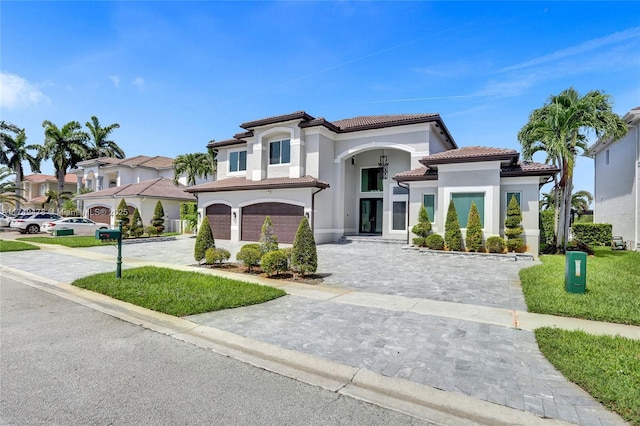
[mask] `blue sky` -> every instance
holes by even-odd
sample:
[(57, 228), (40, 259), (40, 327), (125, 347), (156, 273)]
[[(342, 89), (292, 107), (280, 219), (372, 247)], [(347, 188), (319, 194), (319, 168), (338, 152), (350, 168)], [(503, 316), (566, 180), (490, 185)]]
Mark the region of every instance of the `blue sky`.
[[(613, 96), (614, 111), (621, 115), (640, 105), (640, 2), (444, 2), (228, 2), (116, 1), (50, 2), (1, 1), (0, 66), (1, 75), (0, 118), (26, 129), (29, 143), (43, 143), (42, 120), (49, 120), (60, 126), (75, 119), (84, 125), (95, 114), (103, 125), (119, 123), (121, 127), (112, 134), (129, 157), (140, 154), (169, 156), (204, 151), (208, 141), (225, 139), (240, 131), (240, 122), (302, 110), (314, 116), (335, 120), (362, 115), (426, 112), (439, 112), (458, 145), (520, 148), (516, 135), (532, 110), (542, 106), (549, 97), (573, 85), (581, 94), (597, 88)], [(593, 190), (593, 160), (582, 157), (576, 165), (575, 188)], [(51, 164), (44, 164), (43, 173), (54, 173)]]

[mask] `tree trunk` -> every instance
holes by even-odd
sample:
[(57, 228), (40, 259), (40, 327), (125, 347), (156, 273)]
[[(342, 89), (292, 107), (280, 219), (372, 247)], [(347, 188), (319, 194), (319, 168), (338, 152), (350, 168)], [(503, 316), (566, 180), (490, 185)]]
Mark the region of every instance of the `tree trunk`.
[(564, 215), (563, 219), (565, 240), (563, 244), (562, 253), (566, 253), (569, 236), (570, 223), (571, 213), (571, 205), (572, 197), (571, 188), (573, 187), (572, 182), (572, 177), (573, 176), (569, 175), (566, 181), (565, 190), (563, 194), (563, 201)]
[[(62, 194), (64, 190), (64, 186), (66, 173), (66, 170), (58, 170), (57, 172), (58, 186), (58, 195)], [(61, 211), (61, 203), (60, 205), (61, 199), (59, 195), (57, 201), (56, 199), (57, 211)]]
[[(24, 188), (24, 185), (22, 181), (23, 179), (23, 172), (21, 167), (17, 167), (15, 171), (15, 189), (16, 195), (21, 196), (23, 196), (24, 191), (20, 189)], [(16, 198), (15, 202), (16, 210), (16, 211), (20, 210), (21, 206), (20, 198)]]

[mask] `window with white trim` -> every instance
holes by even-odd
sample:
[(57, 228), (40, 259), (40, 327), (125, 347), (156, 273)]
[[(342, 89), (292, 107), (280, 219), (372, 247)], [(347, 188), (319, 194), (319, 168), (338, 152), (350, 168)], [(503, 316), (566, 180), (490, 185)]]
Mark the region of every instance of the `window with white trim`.
[(406, 230), (406, 201), (393, 201), (392, 206), (392, 230)]
[(282, 164), (286, 164), (290, 163), (290, 142), (289, 138), (284, 140), (274, 141), (269, 143), (269, 164), (272, 165)]
[(233, 151), (229, 153), (229, 172), (235, 172), (246, 171), (247, 151), (243, 150), (244, 151)]
[(383, 190), (382, 168), (377, 167), (375, 168), (365, 168), (361, 169), (361, 192), (382, 192)]
[(435, 221), (435, 194), (423, 194), (423, 204), (427, 211), (429, 218), (430, 222), (434, 223)]
[(467, 227), (469, 212), (471, 208), (471, 203), (474, 202), (479, 213), (481, 225), (484, 229), (484, 201), (485, 193), (451, 193), (451, 199), (453, 200), (457, 215), (460, 227), (465, 228)]

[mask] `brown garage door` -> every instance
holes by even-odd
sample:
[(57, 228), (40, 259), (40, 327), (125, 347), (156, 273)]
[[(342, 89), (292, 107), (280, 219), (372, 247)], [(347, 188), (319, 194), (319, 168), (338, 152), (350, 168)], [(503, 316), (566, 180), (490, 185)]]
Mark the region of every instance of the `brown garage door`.
[(94, 220), (92, 221), (103, 223), (110, 224), (110, 220), (111, 210), (108, 206), (97, 206), (89, 209), (89, 219)]
[(273, 223), (274, 230), (279, 243), (293, 243), (297, 229), (304, 213), (304, 207), (283, 203), (260, 203), (247, 206), (242, 208), (242, 216), (241, 239), (244, 241), (259, 241), (261, 234), (261, 230), (266, 216), (270, 216)]
[(224, 204), (214, 204), (206, 207), (206, 214), (209, 220), (213, 235), (215, 239), (230, 240), (231, 238), (231, 207)]

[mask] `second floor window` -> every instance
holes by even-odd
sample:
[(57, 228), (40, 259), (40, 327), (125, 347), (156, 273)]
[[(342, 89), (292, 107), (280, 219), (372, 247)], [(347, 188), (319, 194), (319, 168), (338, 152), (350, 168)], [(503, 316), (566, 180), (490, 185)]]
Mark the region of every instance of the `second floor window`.
[(246, 171), (246, 161), (247, 151), (234, 151), (229, 153), (229, 171), (232, 172)]
[(275, 141), (270, 143), (269, 148), (269, 164), (285, 164), (290, 163), (290, 140), (286, 139), (286, 140)]

